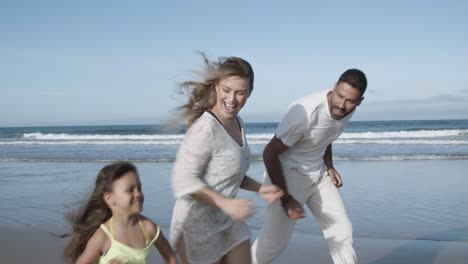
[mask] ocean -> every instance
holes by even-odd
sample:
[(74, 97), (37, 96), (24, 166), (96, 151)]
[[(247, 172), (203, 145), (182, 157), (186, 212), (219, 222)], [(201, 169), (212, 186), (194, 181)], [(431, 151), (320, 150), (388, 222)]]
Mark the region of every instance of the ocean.
[[(335, 165), (343, 177), (344, 187), (340, 189), (346, 204), (356, 237), (468, 242), (468, 200), (467, 196), (468, 176), (468, 120), (428, 120), (424, 121), (356, 121), (350, 123), (344, 132), (333, 145)], [(89, 126), (0, 128), (0, 225), (51, 226), (61, 230), (67, 230), (67, 223), (64, 217), (67, 211), (77, 208), (90, 192), (97, 173), (105, 164), (117, 160), (128, 160), (134, 162), (139, 169), (145, 195), (145, 208), (143, 213), (168, 230), (174, 200), (170, 184), (170, 174), (177, 150), (182, 141), (185, 130), (183, 126), (150, 125), (130, 126)], [(275, 132), (277, 123), (246, 123), (247, 139), (253, 155), (248, 175), (261, 181), (264, 168), (261, 158), (262, 151)], [(238, 195), (252, 199), (258, 207), (256, 215), (247, 221), (253, 235), (260, 229), (263, 219), (265, 204), (255, 194), (242, 191)], [(294, 231), (307, 235), (320, 235), (320, 229), (309, 212), (306, 218), (298, 222)]]
[[(174, 160), (178, 148), (183, 139), (185, 130), (183, 126), (148, 125), (128, 126), (84, 126), (48, 127), (0, 128), (0, 161), (7, 162), (13, 161), (26, 162), (48, 161), (53, 162), (82, 162), (124, 160), (128, 160), (136, 162), (169, 162)], [(468, 120), (428, 120), (426, 121), (370, 121), (350, 122), (345, 131), (333, 145), (335, 160), (425, 160), (468, 159)], [(246, 129), (247, 139), (253, 155), (252, 160), (260, 160), (265, 144), (272, 138), (278, 123), (248, 123)]]

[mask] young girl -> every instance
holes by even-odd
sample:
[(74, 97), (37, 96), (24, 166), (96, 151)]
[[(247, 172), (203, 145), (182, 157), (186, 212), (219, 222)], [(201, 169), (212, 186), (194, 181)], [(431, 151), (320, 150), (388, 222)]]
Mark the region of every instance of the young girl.
[(70, 239), (65, 247), (64, 254), (68, 261), (79, 264), (86, 263), (146, 263), (147, 256), (154, 243), (159, 252), (167, 263), (176, 263), (176, 258), (168, 242), (157, 225), (147, 218), (140, 214), (143, 208), (144, 197), (141, 188), (141, 184), (136, 167), (130, 162), (117, 162), (104, 167), (97, 176), (94, 190), (88, 201), (77, 215), (71, 216), (73, 230)]

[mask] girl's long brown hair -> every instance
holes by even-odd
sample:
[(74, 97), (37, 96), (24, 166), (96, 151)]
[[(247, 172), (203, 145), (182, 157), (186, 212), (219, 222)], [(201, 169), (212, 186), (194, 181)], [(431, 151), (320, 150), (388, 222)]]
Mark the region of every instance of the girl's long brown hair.
[(208, 60), (204, 53), (200, 52), (205, 64), (204, 70), (201, 74), (203, 79), (202, 81), (188, 81), (180, 83), (179, 86), (181, 92), (189, 95), (189, 99), (187, 103), (180, 108), (183, 113), (187, 127), (188, 127), (207, 110), (212, 108), (216, 103), (216, 91), (215, 87), (219, 82), (221, 80), (227, 77), (234, 76), (249, 79), (250, 87), (250, 93), (253, 91), (254, 73), (250, 64), (242, 58), (234, 57), (229, 57), (221, 58), (216, 62), (212, 62)]
[(88, 200), (78, 211), (77, 213), (72, 212), (67, 216), (72, 225), (72, 233), (68, 236), (70, 237), (64, 248), (64, 257), (71, 263), (75, 263), (78, 258), (83, 252), (88, 241), (101, 224), (107, 221), (112, 215), (111, 211), (104, 200), (104, 193), (112, 191), (112, 183), (124, 175), (129, 172), (133, 172), (137, 174), (137, 169), (132, 163), (126, 162), (115, 162), (117, 163), (110, 164), (101, 169), (96, 178), (95, 187)]

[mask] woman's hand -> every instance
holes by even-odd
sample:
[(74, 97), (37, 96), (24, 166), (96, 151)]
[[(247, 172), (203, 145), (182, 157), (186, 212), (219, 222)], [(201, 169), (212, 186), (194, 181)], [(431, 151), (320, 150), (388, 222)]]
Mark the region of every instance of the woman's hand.
[(258, 193), (261, 198), (265, 200), (268, 204), (270, 204), (276, 201), (281, 197), (285, 194), (284, 193), (282, 189), (275, 185), (266, 184), (262, 184), (259, 189)]
[(248, 199), (226, 198), (226, 200), (222, 202), (222, 204), (220, 207), (224, 214), (225, 214), (233, 219), (233, 220), (238, 221), (242, 221), (252, 216), (255, 210), (255, 207), (253, 203)]

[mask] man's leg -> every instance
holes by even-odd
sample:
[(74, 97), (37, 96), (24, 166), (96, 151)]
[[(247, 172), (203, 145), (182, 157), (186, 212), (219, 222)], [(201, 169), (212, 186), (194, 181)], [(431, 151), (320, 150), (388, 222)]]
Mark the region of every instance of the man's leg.
[(284, 210), (279, 201), (270, 205), (266, 208), (265, 219), (258, 237), (253, 243), (251, 248), (252, 258), (252, 264), (266, 264), (270, 263), (285, 250), (294, 227), (296, 221), (288, 218), (284, 212)]
[(357, 262), (355, 252), (353, 247), (352, 226), (345, 209), (343, 201), (339, 192), (334, 184), (330, 180), (328, 175), (326, 175), (318, 191), (313, 194), (307, 201), (307, 205), (322, 228), (323, 234), (327, 242), (334, 264), (353, 264)]
[[(252, 254), (252, 264), (266, 264), (270, 263), (286, 249), (288, 243), (296, 221), (289, 219), (285, 213), (280, 201), (278, 201), (266, 207), (265, 220), (263, 224), (258, 237), (253, 243), (251, 248)], [(311, 194), (313, 182), (310, 179), (303, 176), (297, 176), (297, 171), (290, 168), (283, 169), (283, 170), (288, 188), (288, 192), (303, 205)], [(269, 176), (265, 174), (264, 181), (267, 184), (271, 184)]]

